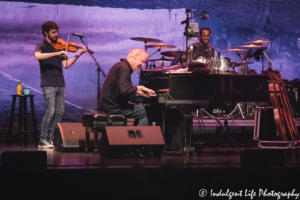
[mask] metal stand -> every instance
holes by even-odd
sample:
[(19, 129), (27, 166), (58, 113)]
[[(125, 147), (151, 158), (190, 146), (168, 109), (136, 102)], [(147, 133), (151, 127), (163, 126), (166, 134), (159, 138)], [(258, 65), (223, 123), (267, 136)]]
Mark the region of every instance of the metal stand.
[[(89, 51), (87, 51), (91, 56), (95, 62), (95, 65), (97, 65), (97, 69), (98, 77), (97, 81), (96, 81), (92, 79), (91, 80), (91, 81), (96, 82), (98, 83), (97, 92), (97, 103), (100, 97), (100, 89), (101, 91), (100, 82), (100, 70), (102, 74), (105, 78), (106, 76), (105, 72), (101, 69), (101, 68), (99, 64), (95, 58), (92, 54), (92, 53), (89, 49), (87, 45), (82, 38), (84, 36), (79, 36), (81, 41), (87, 49)], [(98, 102), (97, 104), (97, 109), (98, 113), (100, 111), (99, 104)]]
[(206, 20), (208, 19), (208, 15), (205, 9), (202, 10), (197, 14), (190, 18), (189, 15), (190, 11), (191, 12), (190, 8), (187, 8), (185, 12), (186, 14), (186, 19), (180, 23), (182, 24), (186, 24), (185, 26), (185, 30), (183, 34), (185, 35), (186, 39), (186, 58), (188, 61), (188, 38), (193, 36), (193, 33), (191, 33), (187, 30), (190, 28), (190, 20), (194, 18), (195, 17), (201, 16), (200, 17), (201, 20)]
[(193, 110), (191, 106), (178, 106), (177, 109), (183, 114), (183, 118), (182, 135), (182, 148), (181, 152), (183, 156), (196, 155), (197, 155), (194, 150), (191, 143), (192, 143), (192, 138), (193, 120)]

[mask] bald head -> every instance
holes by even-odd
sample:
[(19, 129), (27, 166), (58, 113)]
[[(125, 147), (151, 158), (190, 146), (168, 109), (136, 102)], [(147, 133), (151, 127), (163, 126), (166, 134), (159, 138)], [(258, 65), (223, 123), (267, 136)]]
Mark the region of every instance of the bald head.
[(143, 50), (138, 48), (137, 49), (133, 49), (128, 53), (127, 58), (127, 59), (131, 66), (133, 70), (137, 70), (138, 68), (142, 67), (144, 63), (145, 63), (148, 58), (148, 54)]

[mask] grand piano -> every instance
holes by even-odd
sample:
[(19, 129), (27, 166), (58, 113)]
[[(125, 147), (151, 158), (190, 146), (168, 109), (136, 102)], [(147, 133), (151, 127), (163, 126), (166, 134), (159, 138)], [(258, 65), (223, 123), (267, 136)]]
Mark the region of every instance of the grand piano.
[(216, 74), (202, 74), (189, 72), (181, 73), (176, 72), (174, 73), (170, 70), (163, 69), (159, 70), (156, 69), (152, 70), (145, 70), (140, 72), (140, 85), (144, 85), (146, 87), (154, 90), (157, 94), (157, 98), (146, 101), (143, 103), (154, 104), (156, 108), (158, 104), (162, 105), (161, 113), (162, 119), (162, 124), (160, 124), (163, 132), (165, 135), (165, 107), (174, 107), (182, 113), (183, 119), (183, 129), (181, 154), (194, 154), (194, 150), (192, 146), (192, 129), (193, 111), (199, 108), (206, 108), (209, 104), (209, 102), (216, 101), (224, 103), (229, 102), (264, 102), (269, 103), (268, 83), (269, 75), (263, 75), (231, 74), (230, 73)]

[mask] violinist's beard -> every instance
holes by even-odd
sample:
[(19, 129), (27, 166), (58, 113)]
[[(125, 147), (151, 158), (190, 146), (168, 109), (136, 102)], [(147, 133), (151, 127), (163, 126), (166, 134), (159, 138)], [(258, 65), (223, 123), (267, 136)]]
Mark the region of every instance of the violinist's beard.
[(58, 38), (59, 37), (55, 37), (53, 38), (48, 38), (50, 39), (52, 43), (56, 43)]

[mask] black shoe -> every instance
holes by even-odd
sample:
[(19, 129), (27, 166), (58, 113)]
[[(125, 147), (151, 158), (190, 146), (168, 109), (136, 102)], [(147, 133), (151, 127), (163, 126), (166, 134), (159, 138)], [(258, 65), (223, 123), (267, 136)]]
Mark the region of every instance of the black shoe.
[(51, 144), (47, 141), (45, 140), (41, 140), (39, 143), (38, 147), (45, 148), (53, 148), (53, 144)]

